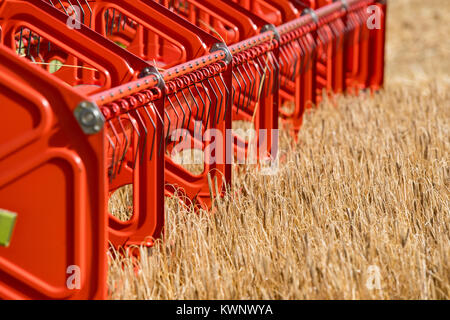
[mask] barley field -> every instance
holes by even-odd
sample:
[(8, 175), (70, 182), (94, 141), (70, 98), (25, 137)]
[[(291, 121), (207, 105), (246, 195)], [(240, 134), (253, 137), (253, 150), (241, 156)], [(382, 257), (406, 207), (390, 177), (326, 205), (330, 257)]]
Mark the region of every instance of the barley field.
[(450, 1), (432, 0), (390, 0), (389, 5), (386, 78), (385, 89), (373, 96), (340, 97), (333, 101), (326, 101), (306, 116), (297, 144), (293, 144), (284, 131), (281, 138), (282, 160), (276, 175), (263, 175), (251, 166), (235, 168), (233, 188), (223, 199), (217, 199), (211, 213), (197, 213), (174, 199), (168, 199), (166, 207), (167, 223), (165, 237), (149, 250), (142, 248), (139, 260), (123, 257), (110, 259), (108, 285), (110, 299), (450, 299), (450, 215), (449, 211), (450, 179), (449, 163), (450, 77), (450, 25), (446, 19), (450, 13)]

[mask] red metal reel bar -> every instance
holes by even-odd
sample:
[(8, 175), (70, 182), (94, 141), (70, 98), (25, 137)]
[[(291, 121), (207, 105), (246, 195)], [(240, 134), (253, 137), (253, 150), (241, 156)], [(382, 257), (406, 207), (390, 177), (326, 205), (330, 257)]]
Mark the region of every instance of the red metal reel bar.
[[(52, 44), (52, 48), (57, 47), (69, 56), (68, 61), (73, 63), (72, 67), (63, 67), (53, 74), (71, 85), (88, 84), (96, 85), (100, 88), (94, 88), (90, 91), (102, 90), (119, 84), (123, 81), (129, 81), (136, 77), (142, 67), (146, 66), (145, 62), (121, 49), (117, 49), (115, 45), (88, 28), (82, 26), (78, 31), (71, 31), (66, 24), (67, 16), (43, 2), (38, 0), (21, 1), (7, 0), (0, 6), (0, 14), (2, 18), (3, 40), (5, 45), (16, 50), (15, 37), (21, 26), (30, 29), (32, 33), (49, 40)], [(98, 71), (87, 70), (82, 67), (87, 65), (92, 67)], [(38, 50), (39, 43), (26, 50)], [(129, 63), (133, 64), (137, 69), (131, 69)], [(46, 50), (40, 46), (41, 52)], [(99, 78), (104, 80), (99, 82)]]
[[(107, 192), (105, 146), (105, 136), (103, 131), (93, 135), (85, 135), (73, 115), (78, 102), (87, 99), (58, 79), (50, 76), (44, 70), (22, 58), (6, 47), (0, 45), (0, 103), (8, 107), (3, 108), (0, 120), (0, 208), (17, 213), (17, 219), (9, 247), (0, 247), (0, 298), (9, 299), (106, 299), (107, 247), (107, 216), (106, 212)], [(81, 287), (69, 289), (72, 284)]]
[[(218, 40), (206, 32), (190, 23), (164, 7), (152, 1), (110, 0), (105, 1), (101, 0), (89, 1), (85, 0), (81, 2), (83, 9), (83, 15), (78, 18), (91, 28), (124, 47), (130, 52), (135, 54), (143, 59), (151, 62), (156, 61), (158, 65), (167, 68), (206, 54), (209, 50)], [(70, 7), (68, 0), (62, 0), (61, 4), (65, 7)]]

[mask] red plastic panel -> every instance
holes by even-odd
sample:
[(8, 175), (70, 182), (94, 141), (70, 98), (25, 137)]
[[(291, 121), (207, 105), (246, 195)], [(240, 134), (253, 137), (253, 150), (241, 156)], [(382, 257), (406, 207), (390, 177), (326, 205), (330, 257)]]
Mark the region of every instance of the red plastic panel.
[[(17, 219), (9, 247), (0, 247), (0, 297), (8, 299), (105, 299), (107, 233), (106, 224), (106, 163), (104, 153), (104, 137), (102, 133), (90, 136), (84, 134), (73, 116), (73, 108), (84, 98), (58, 80), (49, 78), (45, 72), (27, 62), (8, 49), (0, 46), (0, 103), (3, 107), (0, 123), (0, 201), (2, 209), (17, 213)], [(74, 270), (80, 274), (79, 282), (70, 280)], [(11, 123), (17, 124), (11, 131)]]

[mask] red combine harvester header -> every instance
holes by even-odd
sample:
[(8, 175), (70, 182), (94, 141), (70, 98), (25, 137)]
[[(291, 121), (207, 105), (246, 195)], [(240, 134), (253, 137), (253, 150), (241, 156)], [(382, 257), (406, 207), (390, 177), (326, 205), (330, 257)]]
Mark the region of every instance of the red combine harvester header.
[[(211, 199), (224, 193), (231, 179), (231, 162), (244, 160), (250, 153), (252, 145), (257, 145), (257, 158), (261, 161), (276, 158), (278, 135), (266, 133), (277, 131), (279, 118), (290, 127), (294, 140), (301, 126), (303, 113), (319, 103), (324, 96), (342, 93), (357, 94), (362, 90), (376, 91), (383, 86), (386, 1), (366, 0), (238, 0), (232, 1), (210, 0), (70, 0), (0, 0), (0, 205), (0, 299), (105, 299), (108, 242), (117, 247), (136, 245), (151, 246), (164, 228), (164, 197), (181, 189), (188, 202), (205, 209), (211, 206)], [(108, 211), (108, 200), (113, 193), (124, 186), (131, 186), (133, 197), (132, 217), (127, 221), (119, 220)], [(201, 150), (203, 169), (201, 173), (193, 173), (174, 160), (172, 156), (182, 145)], [(246, 121), (256, 131), (255, 136), (247, 140), (231, 131), (233, 121)], [(211, 196), (208, 183), (210, 179), (218, 186)], [(219, 137), (227, 137), (226, 143), (219, 143)]]

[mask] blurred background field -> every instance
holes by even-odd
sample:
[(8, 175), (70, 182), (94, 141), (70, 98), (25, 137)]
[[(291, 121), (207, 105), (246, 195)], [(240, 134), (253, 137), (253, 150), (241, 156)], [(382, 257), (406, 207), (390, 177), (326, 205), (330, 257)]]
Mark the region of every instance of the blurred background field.
[[(167, 225), (164, 238), (149, 250), (142, 248), (140, 259), (124, 258), (111, 258), (108, 282), (110, 299), (450, 299), (450, 220), (449, 203), (450, 173), (448, 168), (450, 145), (449, 125), (450, 113), (450, 23), (450, 1), (434, 0), (390, 0), (389, 4), (385, 89), (374, 96), (338, 97), (334, 103), (326, 101), (306, 116), (297, 144), (293, 145), (283, 131), (281, 139), (283, 160), (275, 176), (263, 175), (252, 166), (235, 168), (232, 192), (217, 200), (211, 213), (197, 213), (175, 199), (167, 199)], [(128, 201), (124, 193), (119, 201)]]

